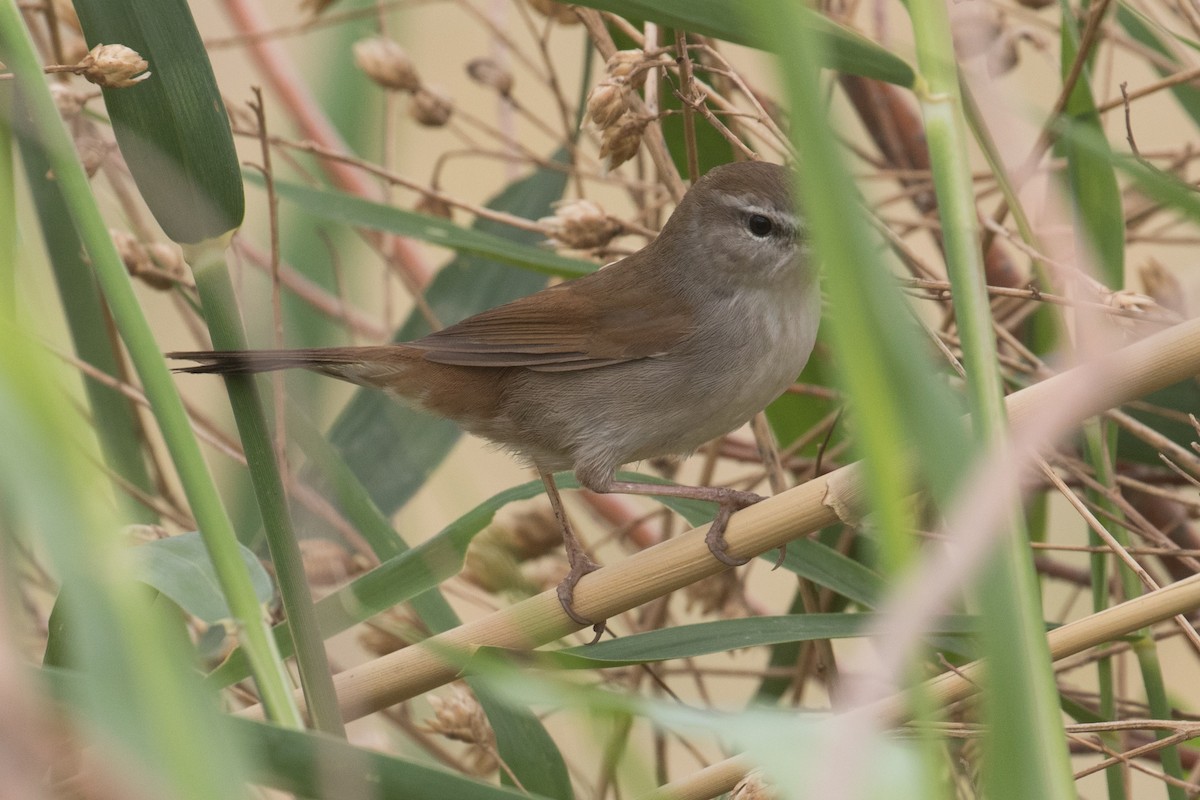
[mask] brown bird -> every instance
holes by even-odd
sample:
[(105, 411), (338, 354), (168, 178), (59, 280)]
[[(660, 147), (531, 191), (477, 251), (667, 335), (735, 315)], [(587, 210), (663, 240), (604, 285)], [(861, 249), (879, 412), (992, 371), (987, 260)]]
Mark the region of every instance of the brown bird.
[(557, 590), (565, 612), (579, 624), (603, 627), (578, 615), (572, 606), (573, 588), (581, 577), (598, 568), (573, 534), (550, 473), (572, 468), (582, 485), (594, 491), (681, 497), (717, 502), (718, 512), (705, 540), (715, 557), (732, 567), (746, 562), (729, 557), (723, 533), (731, 513), (763, 498), (729, 488), (639, 484), (614, 479), (620, 465), (665, 455), (683, 455), (741, 425), (775, 399), (796, 379), (811, 353), (819, 323), (820, 291), (790, 192), (791, 174), (781, 166), (745, 161), (714, 168), (689, 190), (655, 240), (641, 250), (596, 272), (481, 313), (410, 343), (358, 347), (170, 353), (169, 357), (201, 362), (179, 371), (197, 373), (254, 373), (296, 367), (384, 390), (506, 448), (539, 471), (560, 524), (571, 570)]

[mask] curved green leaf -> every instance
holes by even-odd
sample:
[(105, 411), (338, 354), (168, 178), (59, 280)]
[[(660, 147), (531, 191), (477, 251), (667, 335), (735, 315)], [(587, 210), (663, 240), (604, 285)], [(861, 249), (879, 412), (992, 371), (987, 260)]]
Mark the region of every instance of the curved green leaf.
[(296, 732), (254, 721), (229, 718), (230, 733), (254, 759), (258, 772), (255, 779), (267, 786), (304, 797), (401, 798), (408, 800), (521, 800), (536, 800), (545, 796), (487, 784), (446, 771), (352, 745), (336, 739), (307, 732)]
[(240, 226), (244, 215), (244, 198), (239, 164), (225, 107), (206, 52), (186, 0), (75, 0), (74, 5), (89, 46), (120, 43), (137, 51), (149, 64), (150, 78), (122, 89), (104, 89), (104, 96), (118, 144), (145, 201), (166, 234), (175, 242), (194, 243), (219, 237)]
[[(1073, 130), (1074, 135), (1060, 139), (1056, 148), (1067, 160), (1067, 179), (1072, 200), (1082, 228), (1088, 235), (1091, 253), (1102, 273), (1103, 282), (1110, 288), (1119, 289), (1124, 286), (1125, 229), (1121, 193), (1115, 175), (1108, 143), (1089, 83), (1091, 69), (1085, 68), (1075, 84), (1064, 109), (1064, 120)], [(1062, 29), (1061, 68), (1065, 78), (1078, 54), (1078, 26), (1064, 24)], [(1064, 19), (1070, 20), (1070, 12), (1064, 12)]]
[[(643, 19), (736, 43), (771, 50), (776, 44), (758, 28), (745, 25), (740, 15), (731, 13), (729, 0), (582, 0), (576, 4), (611, 12), (623, 16)], [(902, 59), (855, 32), (805, 7), (800, 7), (800, 14), (805, 23), (822, 41), (826, 59), (824, 67), (876, 79), (906, 87), (912, 87), (916, 79), (914, 68)], [(754, 0), (764, 17), (782, 18), (782, 12), (773, 8), (791, 4), (789, 0)]]
[[(210, 624), (214, 624), (230, 618), (230, 613), (210, 558), (199, 532), (189, 532), (180, 535), (154, 540), (135, 547), (131, 552), (138, 579), (170, 598), (186, 612)], [(256, 595), (262, 605), (270, 602), (273, 592), (271, 579), (253, 552), (239, 544), (239, 548), (250, 575)]]
[[(608, 668), (694, 657), (746, 648), (783, 643), (860, 637), (879, 616), (872, 614), (830, 613), (763, 617), (723, 620), (680, 626), (626, 636), (589, 645), (536, 654), (539, 664), (567, 669), (589, 669)], [(978, 631), (979, 620), (969, 617), (943, 617), (935, 623), (928, 632), (945, 635), (968, 635)]]

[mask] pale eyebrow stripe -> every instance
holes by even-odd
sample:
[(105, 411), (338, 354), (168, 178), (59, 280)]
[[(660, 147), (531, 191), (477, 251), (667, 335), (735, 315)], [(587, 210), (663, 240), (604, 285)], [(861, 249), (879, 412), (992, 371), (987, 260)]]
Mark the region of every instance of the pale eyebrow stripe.
[(799, 219), (796, 215), (777, 208), (762, 206), (752, 200), (746, 195), (725, 195), (717, 197), (717, 202), (721, 204), (751, 213), (757, 213), (772, 219), (795, 231), (799, 226)]

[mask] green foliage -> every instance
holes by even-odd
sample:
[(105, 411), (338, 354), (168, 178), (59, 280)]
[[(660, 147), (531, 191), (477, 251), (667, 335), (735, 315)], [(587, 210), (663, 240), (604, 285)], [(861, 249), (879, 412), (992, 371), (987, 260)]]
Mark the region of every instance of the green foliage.
[[(210, 624), (229, 621), (230, 613), (210, 558), (198, 532), (190, 532), (147, 542), (135, 548), (131, 553), (138, 580), (167, 596), (184, 611)], [(242, 557), (250, 574), (259, 602), (265, 605), (271, 601), (273, 594), (272, 581), (252, 551), (242, 547)]]
[(186, 0), (78, 0), (73, 3), (90, 46), (119, 43), (134, 50), (149, 63), (152, 77), (128, 88), (104, 88), (106, 106), (118, 142), (145, 201), (166, 234), (176, 242), (192, 244), (226, 235), (241, 225), (245, 208), (237, 155), (223, 101), (206, 52)]
[[(457, 476), (438, 472), (460, 432), (375, 390), (354, 392), (327, 431), (306, 416), (339, 399), (319, 376), (288, 376), (275, 430), (244, 379), (232, 400), (249, 468), (235, 467), (226, 485), (284, 486), (261, 516), (295, 560), (275, 573), (290, 623), (302, 622), (294, 600), (307, 594), (296, 535), (359, 548), (376, 565), (323, 591), (307, 627), (267, 626), (260, 612), (272, 597), (269, 573), (236, 538), (195, 444), (193, 427), (226, 451), (237, 450), (206, 419), (185, 417), (158, 350), (179, 335), (179, 320), (144, 316), (163, 296), (133, 291), (105, 229), (112, 224), (150, 235), (117, 164), (89, 184), (53, 110), (15, 9), (0, 10), (0, 59), (16, 73), (14, 105), (0, 122), (18, 133), (29, 193), (0, 165), (0, 250), (18, 269), (0, 273), (0, 537), (13, 629), (35, 631), (48, 613), (43, 682), (86, 747), (94, 737), (165, 797), (245, 797), (255, 784), (311, 798), (636, 796), (671, 781), (673, 796), (718, 796), (734, 789), (677, 754), (744, 753), (789, 798), (821, 793), (824, 780), (861, 777), (867, 796), (946, 798), (983, 774), (989, 798), (1071, 795), (1063, 721), (1110, 723), (1127, 710), (1116, 659), (1135, 659), (1149, 715), (1168, 721), (1194, 713), (1150, 627), (1107, 633), (1135, 651), (1101, 660), (1097, 703), (1051, 671), (1042, 590), (1021, 524), (979, 572), (936, 576), (916, 591), (905, 582), (938, 554), (973, 544), (943, 539), (981, 455), (1006, 433), (1000, 390), (1029, 383), (1043, 366), (1025, 357), (1072, 346), (1079, 296), (1098, 314), (1113, 297), (1076, 295), (1057, 286), (1063, 265), (1039, 257), (1038, 290), (1070, 298), (1021, 318), (1038, 294), (989, 302), (981, 277), (980, 218), (990, 217), (1022, 245), (1005, 251), (1018, 262), (1046, 248), (983, 118), (957, 95), (970, 52), (954, 54), (942, 3), (906, 0), (916, 57), (865, 36), (863, 18), (833, 19), (789, 0), (583, 0), (581, 6), (623, 16), (629, 26), (604, 21), (618, 49), (638, 50), (640, 33), (656, 33), (657, 105), (636, 158), (611, 175), (600, 175), (593, 129), (578, 129), (597, 51), (582, 29), (549, 21), (528, 3), (482, 24), (507, 52), (492, 65), (516, 78), (510, 94), (480, 84), (455, 95), (453, 120), (441, 130), (367, 121), (414, 102), (402, 92), (388, 96), (351, 65), (350, 38), (373, 32), (382, 11), (349, 1), (283, 33), (323, 56), (313, 104), (267, 74), (279, 231), (254, 212), (239, 239), (265, 250), (273, 232), (281, 234), (284, 339), (312, 346), (365, 337), (338, 324), (385, 308), (375, 330), (390, 330), (392, 271), (406, 268), (389, 236), (452, 252), (392, 339), (402, 342), (620, 257), (669, 211), (657, 167), (688, 161), (673, 37), (683, 30), (710, 108), (739, 142), (695, 116), (700, 171), (740, 156), (742, 144), (774, 162), (796, 156), (806, 238), (823, 270), (827, 319), (801, 382), (813, 390), (782, 396), (766, 413), (782, 447), (807, 442), (784, 461), (784, 481), (800, 482), (862, 457), (863, 517), (790, 542), (775, 573), (776, 552), (762, 553), (741, 585), (727, 573), (609, 620), (611, 638), (575, 647), (513, 624), (509, 597), (458, 580), (481, 533), (525, 534), (497, 514), (543, 493), (541, 483), (514, 477), (484, 502), (400, 529), (391, 517), (423, 490), (464, 497)], [(152, 77), (128, 89), (108, 89), (70, 129), (116, 138), (147, 209), (177, 242), (219, 239), (243, 222), (242, 180), (266, 188), (258, 169), (241, 171), (209, 58), (184, 0), (75, 0), (88, 44), (126, 43), (149, 60)], [(1061, 58), (1045, 75), (1055, 95), (1076, 61), (1086, 64), (1056, 117), (1034, 119), (1054, 146), (1080, 249), (1095, 256), (1102, 285), (1121, 290), (1150, 239), (1200, 224), (1200, 200), (1179, 166), (1195, 132), (1185, 127), (1174, 159), (1126, 156), (1120, 126), (1104, 112), (1108, 24), (1082, 54), (1077, 9), (1063, 3), (1059, 15)], [(426, 693), (393, 710), (385, 754), (340, 741), (339, 700), (352, 716), (369, 709), (372, 692), (351, 668), (308, 711), (320, 733), (305, 731), (280, 659), (342, 647), (348, 633), (402, 604), (436, 640), (422, 654), (458, 639), (462, 619), (497, 610), (456, 664), (496, 739), (483, 745), (504, 766), (484, 779), (463, 766), (481, 751), (431, 732)], [(354, 152), (446, 189), (465, 183), (491, 209), (535, 223), (565, 196), (597, 197), (635, 232), (583, 258), (554, 252), (537, 231), (478, 217), (468, 225), (404, 210), (404, 188), (374, 195), (337, 174), (355, 161), (318, 158), (300, 140), (342, 126)], [(1083, 439), (1089, 472), (1068, 458), (1053, 462), (1124, 547), (1137, 543), (1123, 527), (1147, 528), (1115, 495), (1133, 461), (1138, 479), (1168, 485), (1156, 443), (1091, 422)], [(257, 343), (271, 326), (259, 277), (226, 272), (214, 248), (196, 273), (198, 291), (179, 280), (169, 314), (188, 317), (202, 304), (214, 347), (241, 348), (239, 302)], [(918, 103), (923, 127), (885, 132), (929, 147), (931, 176), (879, 155), (846, 116), (829, 69), (884, 81), (877, 103)], [(875, 725), (917, 718), (905, 735), (862, 736), (831, 752), (856, 718), (801, 710), (863, 697), (844, 677), (875, 657), (904, 661), (882, 677), (907, 694), (886, 699)], [(573, 490), (568, 511), (602, 562), (656, 557), (681, 541), (647, 554), (659, 518), (633, 520), (627, 506), (590, 520)], [(1114, 21), (1141, 48), (1130, 55), (1164, 78), (1184, 70), (1196, 38), (1160, 27), (1152, 14), (1120, 5)], [(753, 512), (791, 537), (830, 521), (841, 486), (816, 482)], [(991, 664), (980, 702), (956, 705), (956, 718), (986, 723), (981, 748), (944, 734), (940, 688), (977, 655)], [(1177, 445), (1189, 447), (1200, 390), (1189, 380), (1147, 396), (1136, 418)], [(1091, 552), (1091, 607), (1064, 612), (1074, 622), (1124, 599), (1135, 614), (1146, 589), (1109, 553)], [(45, 260), (51, 268), (70, 338), (13, 298)], [(1025, 518), (1039, 546), (1085, 541), (1038, 486)], [(764, 475), (737, 437), (720, 451), (715, 481), (763, 492)], [(665, 536), (712, 521), (714, 505), (662, 497)], [(947, 297), (906, 297), (895, 278), (914, 263), (950, 280)], [(66, 403), (77, 382), (30, 338), (67, 350), (102, 373)], [(782, 71), (780, 97), (726, 42), (769, 51)], [(271, 725), (217, 710), (247, 686), (260, 690)], [(526, 585), (553, 585), (552, 569), (503, 539)], [(696, 472), (649, 461), (623, 480), (692, 482)], [(120, 524), (163, 524), (175, 535), (135, 547), (123, 546)], [(1168, 88), (1192, 127), (1200, 123), (1200, 90), (1184, 81)], [(913, 194), (937, 195), (938, 215), (910, 220), (896, 209)], [(403, 10), (387, 24), (418, 52), (427, 31)], [(45, 252), (11, 236), (24, 214), (41, 225)], [(429, 674), (376, 674), (370, 680), (429, 691)], [(464, 173), (481, 157), (516, 166), (504, 179)], [(1162, 750), (1162, 772), (1183, 783), (1183, 745)], [(439, 158), (397, 168), (426, 138), (439, 142)], [(907, 653), (889, 651), (893, 620), (913, 625)], [(985, 154), (987, 176), (972, 175), (967, 125)], [(276, 474), (273, 429), (297, 446)], [(252, 542), (261, 517), (248, 503), (237, 538)], [(1125, 797), (1121, 765), (1107, 769), (1109, 800)], [(1014, 222), (984, 201), (998, 182)], [(1173, 217), (1150, 234), (1126, 217)], [(808, 517), (787, 504), (821, 488)], [(228, 656), (201, 681), (195, 675), (218, 651)], [(875, 205), (899, 173), (904, 194)], [(1128, 747), (1124, 733), (1102, 733), (1106, 748)], [(908, 247), (928, 228), (937, 247)], [(551, 96), (550, 112), (528, 100), (538, 91)], [(143, 391), (155, 416), (133, 412)], [(829, 770), (854, 755), (864, 768)], [(221, 86), (238, 103), (244, 86)], [(602, 570), (585, 585), (608, 587)]]

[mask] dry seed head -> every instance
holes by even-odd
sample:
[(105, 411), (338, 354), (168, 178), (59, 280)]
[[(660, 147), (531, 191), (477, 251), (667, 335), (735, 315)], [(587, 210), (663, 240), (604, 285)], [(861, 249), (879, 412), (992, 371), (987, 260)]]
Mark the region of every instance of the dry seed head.
[(145, 246), (146, 250), (157, 271), (169, 280), (172, 286), (179, 284), (191, 285), (189, 269), (184, 259), (180, 247), (172, 243), (160, 242), (153, 242)]
[(600, 206), (590, 200), (580, 199), (556, 203), (554, 215), (538, 220), (551, 239), (573, 249), (589, 249), (602, 247), (610, 242), (621, 230), (620, 223), (608, 217)]
[(374, 82), (388, 89), (410, 92), (415, 92), (420, 89), (421, 83), (414, 64), (402, 47), (391, 39), (379, 35), (357, 41), (352, 48), (356, 66)]
[(82, 126), (74, 141), (82, 165), (88, 177), (93, 177), (108, 159), (112, 150), (116, 146), (110, 140), (106, 140), (97, 135), (93, 126)]
[(303, 569), (310, 583), (316, 586), (329, 586), (342, 583), (364, 571), (364, 566), (346, 547), (335, 541), (323, 538), (309, 538), (299, 541)]
[(187, 281), (187, 269), (178, 247), (161, 243), (144, 244), (129, 232), (113, 229), (110, 235), (116, 249), (130, 275), (155, 290), (166, 291), (174, 289), (179, 283)]
[(381, 657), (404, 648), (411, 644), (390, 631), (368, 624), (358, 635), (358, 642), (367, 651), (377, 657)]
[(1153, 298), (1146, 295), (1126, 290), (1118, 290), (1107, 294), (1104, 300), (1105, 305), (1124, 311), (1144, 313), (1152, 309), (1156, 304)]
[(88, 98), (84, 93), (76, 91), (67, 84), (55, 82), (50, 84), (50, 90), (55, 104), (59, 112), (67, 121), (76, 117), (81, 113)]
[(699, 581), (685, 587), (686, 608), (690, 611), (696, 608), (702, 615), (715, 614), (722, 617), (728, 617), (741, 596), (741, 585), (737, 572), (733, 570), (726, 570)]
[(514, 81), (512, 74), (492, 59), (486, 58), (478, 58), (469, 62), (466, 68), (469, 76), (478, 83), (492, 89), (502, 96), (508, 97), (513, 89)]
[(123, 45), (117, 44), (110, 45), (98, 44), (75, 66), (82, 76), (90, 82), (105, 88), (126, 88), (151, 77), (147, 62), (135, 51)]
[(593, 87), (589, 94), (587, 100), (587, 114), (594, 124), (602, 130), (612, 125), (625, 113), (629, 110), (629, 90), (624, 81), (606, 80)]
[(574, 25), (580, 22), (578, 15), (573, 11), (569, 5), (553, 0), (528, 0), (529, 6), (542, 15), (559, 24), (568, 25)]
[(550, 507), (543, 503), (539, 503), (526, 510), (514, 514), (511, 523), (496, 526), (497, 534), (520, 562), (552, 553), (559, 553), (562, 541), (561, 529)]
[(524, 578), (534, 588), (534, 592), (538, 593), (553, 588), (563, 581), (569, 570), (569, 565), (564, 555), (554, 554), (528, 561), (522, 564), (521, 571)]
[(634, 157), (639, 149), (644, 131), (650, 120), (627, 112), (615, 124), (604, 129), (601, 136), (601, 147), (599, 153), (604, 171), (612, 170)]
[(444, 200), (432, 194), (423, 194), (414, 206), (414, 210), (420, 213), (449, 220), (453, 218), (451, 205)]
[(412, 117), (420, 124), (430, 127), (439, 127), (445, 125), (450, 118), (453, 110), (452, 102), (447, 95), (436, 89), (427, 87), (423, 87), (415, 92), (410, 100), (409, 111)]
[(429, 730), (453, 740), (483, 747), (495, 751), (495, 734), (487, 720), (480, 705), (472, 693), (455, 684), (448, 695), (430, 695), (428, 699), (435, 715), (428, 723)]
[(130, 275), (136, 276), (140, 273), (150, 269), (150, 262), (149, 255), (140, 241), (129, 232), (110, 228), (110, 235), (117, 252)]
[(623, 50), (615, 52), (606, 62), (606, 71), (609, 76), (615, 78), (629, 78), (637, 68), (647, 60), (645, 54), (642, 50), (632, 49), (634, 50)]
[(357, 639), (364, 648), (378, 656), (382, 656), (427, 639), (430, 634), (429, 630), (414, 614), (408, 606), (391, 608), (368, 621)]
[(1151, 259), (1137, 270), (1146, 295), (1151, 296), (1158, 305), (1175, 312), (1185, 317), (1190, 316), (1187, 311), (1186, 294), (1177, 276), (1168, 270), (1157, 260)]
[(524, 580), (513, 553), (495, 535), (487, 536), (485, 531), (472, 540), (466, 551), (463, 570), (460, 574), (463, 579), (491, 593), (513, 590), (530, 592), (529, 584)]

